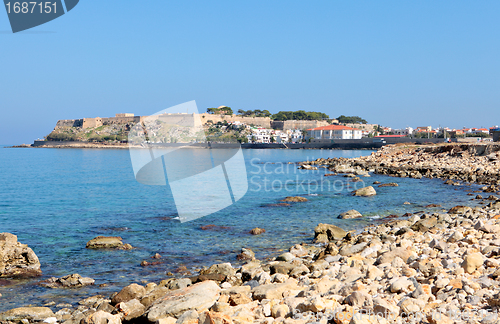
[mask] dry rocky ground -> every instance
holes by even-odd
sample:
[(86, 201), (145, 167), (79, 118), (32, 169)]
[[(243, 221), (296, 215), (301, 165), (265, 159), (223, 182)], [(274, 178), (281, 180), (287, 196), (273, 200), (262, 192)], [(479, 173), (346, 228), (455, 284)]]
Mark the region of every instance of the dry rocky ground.
[[(399, 176), (428, 176), (451, 180), (450, 184), (469, 180), (485, 184), (484, 191), (488, 193), (482, 208), (458, 206), (441, 213), (421, 213), (402, 219), (395, 219), (367, 228), (360, 234), (345, 231), (333, 225), (319, 224), (315, 230), (316, 245), (294, 245), (289, 251), (268, 262), (255, 260), (251, 251), (245, 249), (240, 256), (249, 260), (237, 270), (227, 263), (213, 265), (191, 278), (171, 278), (158, 283), (132, 284), (111, 296), (93, 296), (80, 301), (78, 308), (63, 308), (54, 313), (50, 306), (18, 308), (0, 314), (0, 321), (8, 322), (80, 323), (84, 324), (105, 323), (204, 323), (405, 323), (498, 323), (497, 310), (500, 305), (500, 201), (492, 194), (498, 191), (499, 180), (498, 147), (488, 148), (453, 146), (423, 147), (387, 147), (367, 158), (320, 160), (308, 163), (328, 167), (332, 172), (362, 174), (368, 171)], [(52, 280), (57, 283), (81, 284), (90, 280), (73, 275)]]

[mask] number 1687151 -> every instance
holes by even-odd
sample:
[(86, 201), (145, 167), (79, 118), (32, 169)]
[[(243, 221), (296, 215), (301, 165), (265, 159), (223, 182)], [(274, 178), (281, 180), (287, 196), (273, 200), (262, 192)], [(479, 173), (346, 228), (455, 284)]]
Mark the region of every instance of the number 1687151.
[(57, 7), (57, 2), (8, 2), (4, 5), (6, 5), (7, 13), (10, 14), (11, 12), (16, 14), (20, 13), (24, 14), (31, 13), (44, 13), (48, 14), (52, 13), (56, 13)]

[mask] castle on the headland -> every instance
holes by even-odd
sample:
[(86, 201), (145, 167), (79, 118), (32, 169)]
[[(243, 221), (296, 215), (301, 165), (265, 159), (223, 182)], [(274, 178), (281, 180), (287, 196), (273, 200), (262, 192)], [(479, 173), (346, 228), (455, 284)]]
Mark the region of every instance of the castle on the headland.
[(55, 129), (63, 127), (79, 127), (84, 129), (89, 128), (99, 127), (104, 125), (119, 124), (135, 123), (143, 121), (144, 117), (140, 116), (136, 116), (131, 113), (121, 113), (114, 116), (116, 117), (111, 117), (103, 118), (99, 117), (64, 120), (58, 120)]
[[(268, 117), (245, 117), (237, 115), (227, 115), (203, 113), (199, 114), (178, 113), (176, 114), (167, 114), (161, 115), (157, 118), (164, 119), (168, 119), (170, 124), (183, 124), (182, 120), (187, 118), (196, 123), (206, 124), (222, 122), (233, 123), (237, 122), (248, 125), (270, 129), (282, 130), (295, 129), (300, 129), (300, 130), (313, 128), (330, 125), (327, 121), (321, 120), (297, 120), (275, 121)], [(63, 120), (59, 120), (56, 125), (55, 129), (66, 127), (92, 128), (99, 127), (104, 125), (136, 123), (146, 121), (149, 116), (136, 116), (131, 113), (121, 113), (114, 116), (116, 117), (101, 117)]]

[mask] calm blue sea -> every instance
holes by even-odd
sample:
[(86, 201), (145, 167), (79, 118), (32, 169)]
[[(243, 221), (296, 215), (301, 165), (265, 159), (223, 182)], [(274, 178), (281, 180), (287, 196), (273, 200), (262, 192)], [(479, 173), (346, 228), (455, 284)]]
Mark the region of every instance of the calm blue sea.
[[(296, 243), (312, 242), (314, 227), (319, 223), (333, 223), (347, 230), (359, 228), (375, 221), (380, 216), (420, 211), (426, 204), (435, 203), (447, 208), (459, 204), (471, 202), (466, 193), (474, 187), (455, 187), (444, 185), (441, 180), (392, 178), (374, 175), (363, 179), (367, 185), (377, 180), (383, 182), (397, 182), (399, 187), (377, 188), (378, 195), (370, 198), (353, 197), (349, 195), (355, 185), (342, 176), (324, 177), (325, 169), (298, 172), (296, 165), (286, 163), (330, 157), (356, 157), (370, 154), (370, 151), (310, 150), (244, 150), (250, 189), (241, 200), (221, 211), (191, 222), (181, 223), (176, 219), (176, 210), (169, 186), (149, 186), (138, 183), (134, 177), (128, 150), (114, 149), (42, 149), (0, 148), (0, 232), (16, 233), (20, 242), (28, 244), (38, 256), (42, 265), (43, 277), (35, 280), (0, 282), (0, 311), (22, 305), (42, 305), (50, 301), (75, 303), (78, 299), (99, 293), (107, 295), (132, 282), (157, 281), (167, 278), (165, 273), (184, 265), (189, 269), (220, 262), (236, 263), (236, 256), (242, 247), (251, 248), (259, 258), (269, 257)], [(75, 273), (96, 279), (96, 286), (81, 289), (57, 290), (39, 287), (36, 283), (41, 279)], [(137, 249), (129, 251), (100, 251), (85, 249), (86, 242), (97, 235), (120, 236)], [(290, 195), (308, 197), (308, 202), (294, 204), (290, 207), (269, 207)], [(361, 220), (337, 220), (338, 213), (354, 208), (367, 216)], [(155, 261), (150, 258), (156, 253), (162, 254), (161, 264), (147, 267), (139, 266), (142, 260)], [(266, 229), (265, 235), (253, 236), (248, 233), (254, 226)], [(201, 230), (206, 225), (221, 226), (211, 230)], [(407, 200), (413, 205), (403, 205)]]

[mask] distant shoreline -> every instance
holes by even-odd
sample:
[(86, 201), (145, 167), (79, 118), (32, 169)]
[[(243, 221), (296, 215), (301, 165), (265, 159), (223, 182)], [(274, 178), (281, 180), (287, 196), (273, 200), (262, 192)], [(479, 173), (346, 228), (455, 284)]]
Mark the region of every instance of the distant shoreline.
[(233, 148), (254, 149), (347, 149), (345, 150), (368, 149), (375, 150), (390, 144), (436, 144), (441, 143), (445, 140), (439, 138), (429, 139), (393, 138), (373, 139), (375, 138), (362, 138), (364, 139), (342, 140), (318, 140), (308, 143), (218, 143), (211, 142), (207, 143), (155, 143), (144, 146), (137, 145), (132, 146), (127, 143), (104, 143), (69, 141), (35, 141), (30, 145), (26, 144), (11, 146), (13, 148), (80, 148), (117, 149), (140, 148), (170, 147), (181, 148), (206, 148), (224, 149)]

